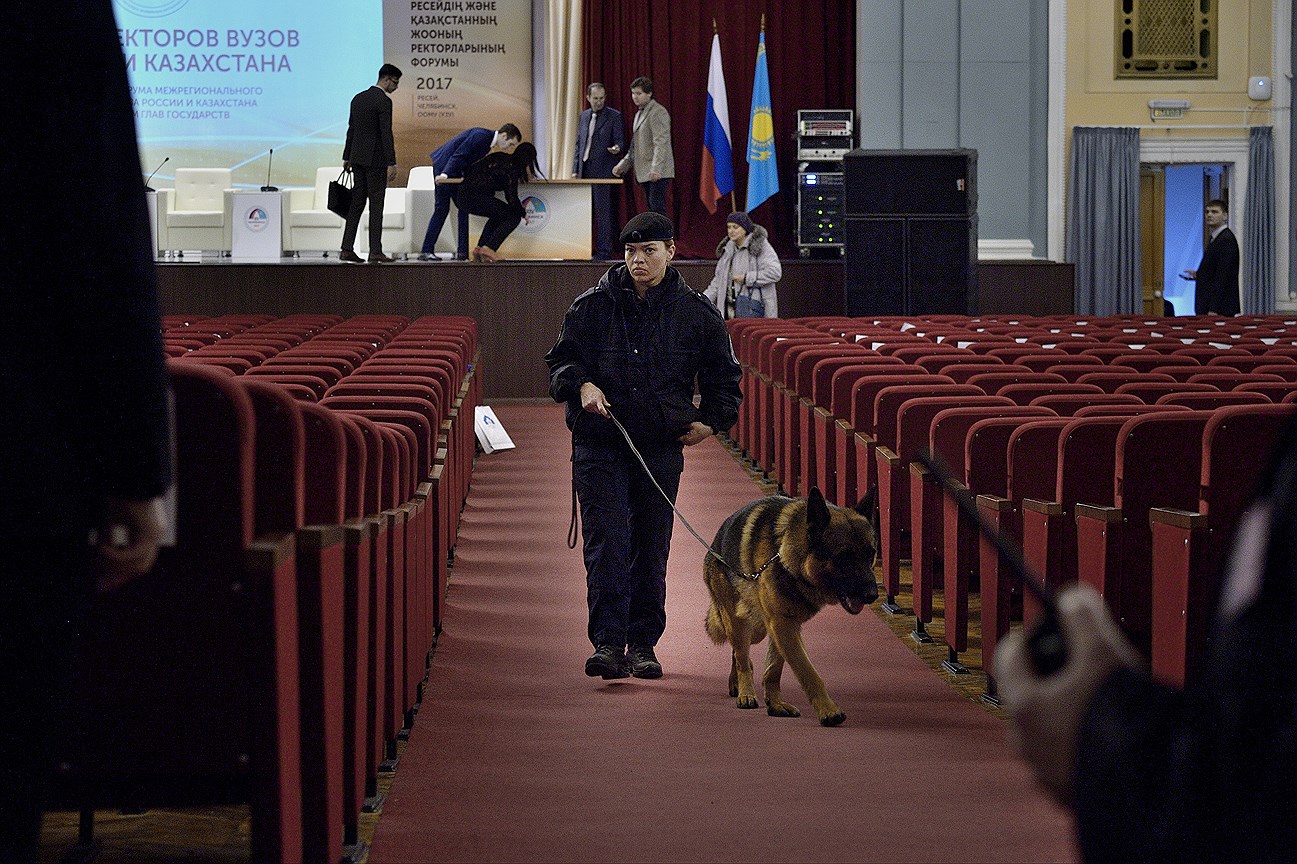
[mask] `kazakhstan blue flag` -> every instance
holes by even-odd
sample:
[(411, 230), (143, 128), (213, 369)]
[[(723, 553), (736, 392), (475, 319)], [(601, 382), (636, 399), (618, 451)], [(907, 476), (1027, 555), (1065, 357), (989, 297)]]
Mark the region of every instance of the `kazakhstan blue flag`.
[(746, 199), (746, 210), (751, 213), (756, 207), (779, 191), (776, 161), (769, 78), (763, 29), (759, 39), (750, 117), (747, 159), (749, 166), (748, 189)]

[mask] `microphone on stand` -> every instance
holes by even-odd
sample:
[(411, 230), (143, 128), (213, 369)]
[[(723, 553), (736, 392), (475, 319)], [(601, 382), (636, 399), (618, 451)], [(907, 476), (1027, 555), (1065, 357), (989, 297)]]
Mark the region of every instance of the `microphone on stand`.
[(167, 156), (162, 161), (151, 173), (146, 180), (145, 188), (147, 192), (152, 192), (156, 191), (151, 187), (151, 181), (156, 174), (169, 160), (169, 156)]
[(274, 192), (279, 191), (278, 187), (270, 185), (271, 173), (271, 168), (273, 164), (273, 148), (270, 148), (269, 154), (266, 185), (260, 188), (262, 192)]

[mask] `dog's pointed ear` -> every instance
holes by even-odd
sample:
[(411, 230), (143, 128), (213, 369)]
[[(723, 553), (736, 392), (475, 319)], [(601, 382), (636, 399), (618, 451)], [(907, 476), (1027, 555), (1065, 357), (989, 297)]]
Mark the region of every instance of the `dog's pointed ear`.
[(817, 545), (830, 522), (830, 515), (825, 500), (817, 487), (812, 487), (807, 499), (806, 514), (809, 546), (813, 547)]
[(878, 512), (877, 487), (870, 487), (864, 497), (857, 503), (853, 509), (872, 523), (877, 521)]

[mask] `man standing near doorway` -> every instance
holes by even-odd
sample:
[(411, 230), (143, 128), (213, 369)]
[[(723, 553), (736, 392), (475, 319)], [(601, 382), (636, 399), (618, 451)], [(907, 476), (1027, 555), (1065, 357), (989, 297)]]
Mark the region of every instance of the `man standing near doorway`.
[(633, 167), (636, 179), (644, 190), (650, 211), (666, 216), (666, 192), (669, 181), (674, 175), (674, 162), (671, 138), (670, 112), (653, 98), (653, 82), (646, 76), (635, 78), (631, 85), (632, 100), (638, 109), (633, 122), (631, 149), (613, 170), (615, 176), (622, 177)]
[[(602, 179), (615, 177), (613, 170), (620, 159), (624, 146), (623, 118), (621, 112), (606, 105), (606, 89), (603, 84), (596, 82), (589, 85), (586, 99), (590, 107), (581, 113), (578, 123), (573, 173), (575, 177)], [(611, 259), (614, 224), (614, 186), (607, 184), (592, 184), (593, 226), (593, 251), (595, 260)]]
[(1228, 205), (1223, 200), (1213, 199), (1204, 206), (1204, 220), (1211, 235), (1197, 270), (1185, 270), (1183, 277), (1196, 281), (1195, 300), (1195, 313), (1234, 316), (1240, 312), (1239, 277), (1240, 256), (1237, 240), (1228, 226)]
[(361, 215), (367, 202), (369, 206), (369, 263), (389, 263), (394, 260), (382, 252), (382, 224), (386, 185), (396, 179), (396, 158), (392, 128), (392, 103), (389, 95), (398, 88), (402, 71), (392, 64), (383, 64), (379, 70), (377, 83), (353, 97), (343, 157), (344, 170), (353, 174), (354, 183), (351, 206), (346, 217), (340, 255), (341, 260), (352, 263), (361, 263), (362, 259), (353, 251)]
[[(436, 175), (435, 206), (422, 245), (419, 261), (436, 261), (435, 246), (449, 212), (451, 202), (455, 197), (458, 185), (441, 182), (450, 178), (462, 178), (467, 168), (494, 150), (510, 153), (521, 143), (522, 136), (517, 126), (507, 122), (495, 131), (479, 127), (470, 128), (453, 137), (430, 155)], [(468, 260), (469, 212), (459, 207), (457, 226), (458, 231), (456, 259)]]

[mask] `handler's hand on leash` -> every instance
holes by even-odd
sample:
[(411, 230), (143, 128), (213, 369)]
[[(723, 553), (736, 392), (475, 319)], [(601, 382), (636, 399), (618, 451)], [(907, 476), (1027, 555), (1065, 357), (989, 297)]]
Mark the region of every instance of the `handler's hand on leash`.
[(686, 446), (692, 446), (699, 443), (714, 434), (714, 430), (709, 426), (698, 421), (691, 422), (691, 424), (688, 432), (680, 437), (679, 441)]
[(583, 410), (605, 417), (610, 417), (609, 410), (611, 406), (602, 390), (591, 382), (586, 382), (581, 386), (580, 393), (581, 402)]

